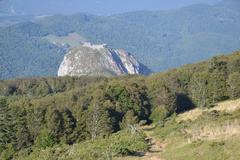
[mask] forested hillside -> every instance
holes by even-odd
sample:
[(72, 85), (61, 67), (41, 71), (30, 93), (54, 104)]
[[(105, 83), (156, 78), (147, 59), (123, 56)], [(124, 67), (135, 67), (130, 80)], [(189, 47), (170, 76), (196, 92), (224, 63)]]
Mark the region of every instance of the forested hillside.
[(102, 43), (107, 44), (115, 48), (122, 48), (131, 53), (141, 62), (152, 70), (156, 72), (206, 59), (217, 54), (227, 53), (239, 50), (240, 38), (240, 18), (239, 5), (238, 0), (225, 0), (216, 5), (195, 5), (168, 11), (140, 11), (108, 16), (97, 16), (86, 14), (67, 15), (69, 16), (60, 15), (37, 18), (32, 22), (19, 24), (5, 28), (0, 28), (0, 59), (1, 79), (7, 79), (16, 77), (35, 76), (55, 76), (68, 44), (69, 39), (61, 46), (54, 44), (54, 40), (48, 41), (47, 37), (55, 37), (57, 43), (62, 36), (66, 36), (70, 33), (77, 35), (83, 39), (91, 42), (95, 44)]
[(9, 79), (15, 77), (21, 77), (42, 76), (57, 75), (57, 71), (60, 63), (63, 59), (65, 51), (57, 46), (46, 41), (39, 39), (39, 36), (46, 35), (41, 30), (40, 26), (36, 24), (30, 23), (24, 23), (18, 25), (0, 29), (0, 71), (0, 75), (1, 79)]
[(218, 102), (229, 99), (240, 98), (240, 86), (239, 82), (240, 74), (240, 52), (236, 52), (232, 55), (215, 57), (208, 61), (190, 65), (146, 77), (140, 76), (128, 76), (113, 78), (102, 78), (86, 77), (76, 78), (72, 77), (52, 78), (24, 79), (20, 79), (4, 81), (0, 81), (0, 148), (1, 159), (76, 159), (80, 157), (83, 159), (106, 159), (113, 156), (114, 157), (128, 155), (133, 155), (137, 152), (149, 150), (144, 134), (137, 130), (136, 126), (154, 123), (160, 125), (164, 125), (164, 121), (172, 115), (178, 114), (196, 107), (203, 108), (208, 108), (213, 106)]

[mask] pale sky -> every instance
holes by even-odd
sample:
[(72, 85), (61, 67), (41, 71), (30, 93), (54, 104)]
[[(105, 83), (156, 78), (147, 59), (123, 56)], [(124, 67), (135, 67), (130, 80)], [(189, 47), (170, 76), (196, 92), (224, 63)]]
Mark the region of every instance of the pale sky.
[(198, 3), (213, 4), (218, 2), (221, 0), (0, 0), (0, 8), (7, 5), (9, 9), (18, 12), (16, 13), (29, 14), (37, 14), (35, 15), (44, 14), (69, 14), (81, 12), (85, 12), (93, 14), (102, 15), (107, 15), (126, 12), (140, 10), (165, 10), (178, 8), (189, 5)]

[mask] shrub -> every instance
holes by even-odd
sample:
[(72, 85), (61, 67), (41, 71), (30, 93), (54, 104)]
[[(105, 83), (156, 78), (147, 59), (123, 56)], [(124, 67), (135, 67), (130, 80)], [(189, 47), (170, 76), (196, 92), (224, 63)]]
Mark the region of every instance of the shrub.
[(53, 135), (45, 129), (43, 129), (40, 133), (36, 139), (35, 144), (39, 149), (45, 149), (49, 147), (53, 147), (55, 143), (56, 143), (54, 139), (55, 139)]
[(153, 110), (151, 116), (150, 114), (150, 119), (155, 122), (158, 123), (162, 122), (163, 121), (168, 117), (169, 113), (169, 112), (166, 108), (165, 106), (160, 106), (158, 107), (157, 107)]

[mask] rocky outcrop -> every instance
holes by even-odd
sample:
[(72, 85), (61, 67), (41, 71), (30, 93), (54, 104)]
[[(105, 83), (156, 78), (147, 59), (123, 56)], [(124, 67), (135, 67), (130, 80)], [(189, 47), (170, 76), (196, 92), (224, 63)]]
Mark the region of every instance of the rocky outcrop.
[(122, 49), (116, 49), (110, 48), (105, 45), (93, 45), (86, 43), (82, 45), (75, 48), (71, 50), (65, 55), (64, 59), (61, 64), (58, 71), (58, 76), (81, 76), (85, 75), (92, 76), (117, 76), (127, 74), (138, 74), (147, 75), (151, 73), (151, 72), (147, 67), (140, 63), (129, 53)]

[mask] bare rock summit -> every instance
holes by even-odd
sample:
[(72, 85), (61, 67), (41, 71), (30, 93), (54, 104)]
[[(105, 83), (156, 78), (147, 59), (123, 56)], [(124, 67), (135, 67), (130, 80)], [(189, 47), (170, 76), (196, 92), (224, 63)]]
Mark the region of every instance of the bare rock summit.
[(145, 66), (139, 62), (129, 53), (122, 49), (115, 49), (107, 47), (105, 44), (101, 45), (93, 45), (89, 43), (84, 44), (70, 50), (65, 56), (61, 64), (58, 71), (58, 76), (81, 76), (85, 75), (92, 76), (116, 76), (128, 74), (136, 74), (147, 75), (151, 73), (150, 69)]

